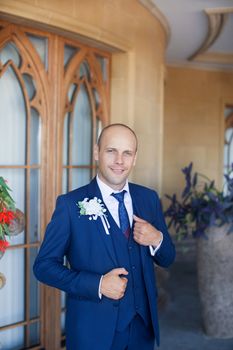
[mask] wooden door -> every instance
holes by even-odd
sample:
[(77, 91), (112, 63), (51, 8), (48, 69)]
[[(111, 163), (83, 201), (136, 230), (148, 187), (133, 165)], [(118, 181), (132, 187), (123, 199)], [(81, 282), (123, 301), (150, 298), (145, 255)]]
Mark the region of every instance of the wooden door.
[(26, 226), (24, 232), (10, 239), (10, 247), (0, 261), (0, 272), (6, 276), (6, 285), (0, 291), (0, 349), (59, 349), (64, 339), (65, 295), (52, 288), (41, 286), (35, 279), (32, 272), (33, 263), (54, 207), (57, 195), (89, 182), (96, 170), (92, 155), (92, 147), (102, 127), (108, 123), (109, 109), (109, 84), (110, 54), (96, 48), (86, 46), (76, 41), (56, 34), (18, 25), (0, 20), (0, 122), (1, 128), (0, 175), (7, 179), (17, 206), (26, 214)]

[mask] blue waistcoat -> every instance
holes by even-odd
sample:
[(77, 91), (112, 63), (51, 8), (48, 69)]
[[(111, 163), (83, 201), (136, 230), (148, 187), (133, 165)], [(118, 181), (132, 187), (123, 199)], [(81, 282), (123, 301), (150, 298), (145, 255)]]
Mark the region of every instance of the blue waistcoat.
[(138, 314), (142, 317), (147, 326), (151, 321), (148, 301), (142, 269), (141, 256), (139, 246), (133, 239), (132, 230), (131, 231), (129, 239), (126, 238), (120, 229), (112, 218), (110, 218), (111, 224), (110, 222), (111, 227), (115, 226), (113, 231), (112, 238), (113, 244), (119, 267), (124, 267), (128, 271), (128, 275), (125, 276), (128, 280), (126, 291), (124, 297), (120, 299), (119, 306), (117, 326), (117, 330), (120, 331), (124, 330), (132, 320), (135, 315)]

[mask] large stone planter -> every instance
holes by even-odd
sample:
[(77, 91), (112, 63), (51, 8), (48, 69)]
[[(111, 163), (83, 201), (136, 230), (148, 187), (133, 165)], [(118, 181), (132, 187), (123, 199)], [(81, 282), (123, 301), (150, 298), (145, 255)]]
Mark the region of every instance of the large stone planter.
[(208, 239), (201, 238), (197, 240), (197, 258), (198, 278), (199, 290), (204, 327), (206, 334), (212, 337), (221, 338), (229, 338), (233, 337), (233, 233), (227, 234), (228, 226), (216, 227), (214, 226), (209, 229), (207, 233)]

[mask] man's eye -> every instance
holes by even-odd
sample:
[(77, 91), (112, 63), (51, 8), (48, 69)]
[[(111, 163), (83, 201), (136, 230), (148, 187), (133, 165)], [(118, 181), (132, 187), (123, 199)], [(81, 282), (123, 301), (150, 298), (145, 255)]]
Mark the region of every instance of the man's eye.
[(128, 151), (124, 153), (128, 156), (132, 156), (132, 152)]
[(109, 153), (111, 153), (115, 150), (111, 149), (107, 149), (108, 154)]

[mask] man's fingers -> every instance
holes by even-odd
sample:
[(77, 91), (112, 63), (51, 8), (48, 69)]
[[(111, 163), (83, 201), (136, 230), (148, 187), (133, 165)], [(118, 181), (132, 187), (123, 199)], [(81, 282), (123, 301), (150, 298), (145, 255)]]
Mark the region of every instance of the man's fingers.
[(122, 275), (128, 275), (128, 271), (124, 268), (115, 268), (117, 269), (113, 269), (111, 272), (111, 274), (115, 275), (119, 275), (117, 276)]
[(134, 235), (134, 240), (139, 243), (141, 243), (141, 236), (139, 235)]
[(128, 282), (128, 279), (124, 277), (121, 277), (121, 279), (124, 283), (125, 288)]
[(133, 233), (134, 231), (134, 234), (139, 234), (139, 235), (143, 233), (143, 229), (139, 227), (136, 227), (135, 225), (134, 229)]
[(121, 281), (122, 285), (121, 284), (122, 292), (126, 292), (125, 291), (127, 287), (128, 279), (124, 277), (121, 277)]
[(140, 218), (135, 215), (133, 215), (133, 218), (136, 223), (138, 222), (139, 223), (146, 223), (146, 221)]

